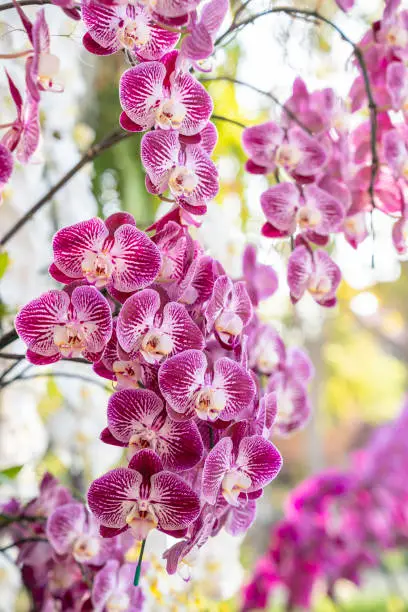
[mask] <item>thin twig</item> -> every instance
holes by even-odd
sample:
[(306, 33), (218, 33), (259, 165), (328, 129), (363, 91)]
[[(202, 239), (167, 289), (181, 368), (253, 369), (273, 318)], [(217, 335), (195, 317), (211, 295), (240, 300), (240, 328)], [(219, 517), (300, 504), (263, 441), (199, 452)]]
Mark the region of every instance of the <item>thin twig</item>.
[(0, 548), (0, 553), (3, 553), (12, 548), (16, 546), (18, 546), (25, 543), (34, 542), (47, 542), (49, 541), (45, 538), (35, 537), (27, 537), (29, 538), (24, 538), (16, 541), (4, 547)]
[(257, 87), (235, 78), (227, 76), (217, 76), (215, 77), (208, 77), (200, 78), (201, 82), (224, 81), (243, 86), (254, 91), (259, 94), (269, 98), (278, 106), (296, 123), (304, 130), (309, 134), (313, 132), (304, 124), (299, 119), (294, 112), (290, 109), (284, 104), (279, 101), (272, 93), (262, 90)]
[(62, 378), (77, 379), (87, 383), (93, 384), (107, 391), (107, 387), (103, 384), (93, 378), (73, 373), (67, 372), (46, 372), (42, 373), (31, 374), (26, 376), (17, 376), (14, 378), (3, 383), (0, 387), (1, 389), (15, 382), (20, 381), (24, 381), (39, 378)]
[[(22, 354), (6, 353), (0, 352), (0, 359), (13, 360), (20, 361), (26, 358), (26, 354)], [(91, 362), (86, 359), (82, 358), (70, 358), (66, 357), (68, 358), (63, 358), (60, 360), (64, 361), (68, 361), (77, 363), (90, 364)]]
[[(18, 2), (19, 6), (39, 6), (52, 4), (51, 0), (21, 0)], [(9, 2), (4, 4), (0, 6), (0, 12), (6, 10), (15, 9), (15, 5), (13, 2)]]
[(222, 116), (213, 114), (212, 117), (215, 121), (221, 121), (226, 122), (241, 128), (244, 129), (248, 126), (239, 121)]
[[(104, 151), (132, 135), (132, 132), (126, 132), (122, 130), (116, 130), (100, 142), (90, 147), (76, 165), (63, 176), (61, 180), (57, 183), (34, 205), (27, 211), (3, 237), (0, 241), (0, 246), (4, 246), (18, 231), (24, 225), (64, 186), (89, 162), (93, 160)], [(0, 349), (4, 346), (0, 344)]]
[(13, 342), (18, 339), (18, 335), (15, 329), (13, 329), (8, 332), (7, 332), (1, 337), (0, 338), (0, 349), (1, 349), (7, 346)]
[(237, 29), (241, 30), (245, 26), (253, 23), (260, 18), (267, 15), (275, 13), (282, 13), (296, 17), (312, 19), (322, 22), (328, 25), (338, 33), (340, 37), (352, 47), (355, 56), (361, 72), (368, 101), (368, 106), (370, 114), (370, 127), (371, 159), (371, 175), (369, 189), (370, 198), (373, 208), (375, 207), (374, 192), (375, 182), (379, 166), (379, 161), (376, 142), (378, 129), (377, 108), (374, 98), (370, 82), (367, 68), (362, 51), (357, 44), (352, 41), (334, 22), (315, 11), (290, 7), (274, 7), (252, 16), (238, 23), (231, 24), (230, 28), (216, 40), (215, 46), (218, 46), (226, 37)]

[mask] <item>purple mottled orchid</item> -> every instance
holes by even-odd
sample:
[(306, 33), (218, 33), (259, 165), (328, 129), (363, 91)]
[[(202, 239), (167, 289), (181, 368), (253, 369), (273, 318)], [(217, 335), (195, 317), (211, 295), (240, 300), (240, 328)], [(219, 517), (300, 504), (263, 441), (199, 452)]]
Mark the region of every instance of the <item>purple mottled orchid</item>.
[(39, 365), (53, 363), (62, 358), (79, 357), (84, 357), (92, 361), (98, 361), (112, 333), (112, 320), (111, 311), (108, 301), (93, 287), (85, 286), (73, 287), (72, 294), (67, 291), (51, 290), (30, 302), (21, 309), (15, 320), (15, 326), (18, 333), (27, 346), (27, 359), (32, 363)]
[(6, 70), (9, 89), (16, 111), (17, 116), (1, 139), (1, 143), (11, 152), (16, 152), (16, 156), (19, 161), (24, 164), (29, 162), (38, 147), (40, 135), (39, 114), (39, 106), (38, 101), (34, 100), (28, 92), (24, 103), (20, 92)]
[(342, 204), (325, 191), (314, 185), (304, 185), (302, 195), (293, 183), (281, 183), (271, 187), (261, 195), (261, 205), (268, 222), (262, 227), (262, 233), (266, 236), (279, 237), (292, 235), (298, 227), (303, 232), (313, 241), (313, 235), (326, 236), (341, 229), (345, 213)]
[(201, 459), (203, 452), (203, 443), (196, 424), (192, 421), (176, 422), (169, 418), (166, 412), (164, 403), (158, 395), (152, 391), (147, 389), (132, 390), (125, 389), (115, 393), (109, 400), (107, 413), (108, 427), (102, 432), (101, 437), (104, 442), (129, 448), (129, 459), (139, 451), (146, 448), (153, 450), (160, 458), (165, 469), (177, 472), (193, 468)]
[(203, 147), (198, 144), (183, 145), (176, 130), (170, 130), (158, 130), (150, 132), (143, 137), (141, 147), (141, 154), (142, 162), (147, 173), (146, 185), (149, 192), (157, 195), (169, 191), (177, 203), (191, 213), (201, 215), (207, 211), (207, 203), (217, 195), (219, 187), (218, 182), (218, 173), (216, 167)]
[(114, 6), (104, 6), (94, 1), (83, 1), (81, 15), (87, 31), (83, 39), (83, 44), (88, 51), (97, 55), (110, 55), (121, 49), (129, 51), (143, 61), (160, 60), (162, 56), (173, 49), (179, 40), (179, 34), (162, 28), (153, 21), (146, 8), (142, 4), (124, 3)]
[(97, 217), (59, 230), (53, 240), (54, 262), (50, 268), (50, 273), (57, 281), (68, 283), (80, 280), (84, 280), (100, 289), (105, 287), (121, 293), (130, 293), (150, 285), (155, 279), (160, 269), (161, 263), (160, 254), (156, 246), (146, 234), (136, 228), (133, 217), (126, 213), (116, 213), (107, 218), (105, 222)]
[(104, 529), (100, 530), (103, 536), (109, 537), (129, 528), (136, 540), (143, 540), (152, 529), (180, 535), (197, 518), (200, 510), (200, 501), (198, 496), (179, 476), (164, 470), (158, 455), (151, 450), (142, 450), (133, 457), (128, 468), (116, 468), (96, 480), (92, 483), (88, 493), (88, 504)]
[(193, 348), (200, 349), (204, 348), (204, 338), (199, 328), (193, 321), (183, 305), (175, 302), (170, 302), (161, 307), (160, 294), (152, 289), (145, 289), (127, 299), (119, 313), (116, 332), (119, 343), (123, 350), (132, 354), (139, 353), (146, 362), (153, 364), (182, 351)]
[(298, 245), (289, 257), (287, 275), (291, 298), (292, 302), (295, 303), (308, 291), (316, 302), (322, 306), (331, 307), (336, 304), (336, 291), (341, 279), (341, 273), (339, 268), (326, 251), (318, 249), (313, 252), (307, 247), (303, 245)]
[(58, 555), (65, 555), (72, 554), (73, 558), (79, 563), (95, 565), (101, 565), (108, 551), (104, 548), (104, 544), (99, 535), (99, 526), (94, 517), (87, 512), (83, 504), (73, 502), (57, 507), (47, 519), (46, 533), (51, 546)]
[(238, 428), (228, 436), (223, 437), (210, 452), (205, 460), (202, 485), (202, 495), (209, 504), (215, 504), (219, 495), (223, 496), (228, 503), (233, 506), (240, 506), (240, 496), (257, 492), (261, 490), (275, 478), (280, 470), (282, 463), (281, 456), (273, 444), (259, 435), (246, 436), (239, 435), (241, 430), (239, 422), (234, 428)]
[(104, 567), (97, 572), (94, 579), (91, 598), (92, 602), (92, 610), (95, 612), (104, 612), (134, 610), (142, 610), (144, 597), (140, 587), (135, 587), (132, 582), (135, 570), (135, 566), (129, 563), (121, 565), (118, 560), (112, 559), (106, 562)]
[(214, 51), (214, 41), (228, 11), (229, 5), (228, 0), (211, 0), (204, 5), (199, 19), (193, 19), (192, 23), (189, 27), (190, 32), (183, 40), (180, 51), (180, 56), (192, 62), (194, 67), (199, 70), (208, 71), (204, 61), (211, 56)]
[(255, 396), (255, 386), (249, 373), (238, 363), (226, 357), (217, 360), (210, 369), (205, 353), (198, 350), (187, 350), (165, 361), (159, 371), (159, 384), (161, 392), (172, 410), (186, 418), (197, 416), (201, 419), (212, 421), (219, 419), (226, 421), (236, 418), (244, 409), (250, 406)]
[(244, 129), (243, 137), (243, 147), (250, 158), (246, 164), (246, 171), (255, 174), (266, 174), (274, 171), (277, 167), (283, 169), (294, 177), (300, 182), (309, 182), (320, 172), (327, 162), (327, 153), (320, 143), (304, 130), (297, 126), (290, 128), (285, 136), (284, 131), (274, 122), (267, 123)]
[(146, 131), (153, 127), (159, 128), (163, 130), (179, 130), (180, 134), (187, 136), (198, 134), (206, 125), (210, 118), (213, 109), (211, 98), (203, 86), (189, 73), (175, 71), (174, 66), (178, 52), (174, 51), (166, 55), (161, 62), (154, 61), (142, 63), (124, 72), (120, 81), (120, 100), (123, 111), (120, 119), (122, 127), (130, 131)]
[(277, 274), (272, 267), (258, 262), (256, 248), (252, 245), (247, 245), (243, 255), (243, 275), (246, 285), (246, 289), (249, 296), (254, 307), (258, 306), (259, 302), (270, 297), (277, 291), (279, 282)]
[(208, 332), (213, 331), (220, 342), (225, 348), (230, 348), (234, 346), (246, 325), (250, 322), (252, 315), (252, 305), (244, 282), (240, 281), (234, 283), (228, 276), (222, 275), (216, 279), (214, 284), (213, 293), (205, 309), (205, 315)]

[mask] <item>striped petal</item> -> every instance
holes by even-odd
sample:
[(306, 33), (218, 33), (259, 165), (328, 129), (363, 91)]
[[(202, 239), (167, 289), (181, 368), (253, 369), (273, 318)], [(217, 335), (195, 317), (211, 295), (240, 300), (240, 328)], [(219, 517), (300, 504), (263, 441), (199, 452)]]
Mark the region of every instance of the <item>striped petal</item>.
[(126, 14), (124, 7), (112, 7), (106, 6), (92, 1), (82, 2), (81, 13), (82, 19), (92, 39), (103, 48), (108, 49), (112, 53), (120, 49), (122, 45), (117, 35), (119, 27), (120, 20), (123, 20)]
[(213, 105), (211, 97), (201, 83), (199, 83), (190, 73), (179, 73), (174, 80), (171, 89), (171, 96), (185, 107), (186, 114), (180, 126), (180, 133), (187, 136), (199, 133), (205, 128), (211, 116), (213, 109)]
[(101, 219), (95, 218), (66, 227), (58, 231), (55, 235), (53, 239), (54, 263), (63, 273), (73, 279), (78, 279), (83, 278), (84, 274), (82, 268), (82, 263), (87, 252), (96, 253), (101, 251), (105, 240), (109, 234), (107, 227)]
[(17, 332), (21, 338), (27, 345), (30, 350), (43, 356), (50, 357), (58, 353), (58, 349), (54, 342), (54, 331), (55, 325), (65, 321), (67, 316), (67, 312), (70, 302), (68, 294), (63, 291), (52, 290), (42, 295), (38, 298), (30, 302), (22, 308), (15, 320), (15, 325)]
[(232, 465), (232, 456), (233, 444), (231, 438), (225, 437), (220, 440), (209, 453), (205, 461), (202, 479), (202, 496), (208, 503), (213, 505), (216, 503), (218, 494), (225, 475)]
[(272, 443), (260, 436), (256, 435), (243, 438), (240, 442), (236, 465), (240, 472), (244, 474), (250, 478), (251, 484), (247, 491), (248, 493), (264, 487), (276, 477), (282, 466), (282, 459), (276, 448)]
[(273, 227), (286, 234), (291, 234), (296, 228), (296, 212), (299, 206), (299, 192), (295, 185), (291, 183), (281, 183), (271, 187), (261, 195), (261, 207), (268, 221)]
[(112, 316), (110, 307), (108, 301), (94, 287), (82, 286), (74, 289), (71, 298), (71, 303), (75, 310), (76, 316), (81, 323), (86, 335), (86, 344), (87, 350), (91, 353), (98, 353), (104, 349), (112, 333)]
[(141, 157), (143, 165), (153, 185), (160, 188), (167, 189), (169, 176), (171, 171), (178, 163), (180, 145), (177, 132), (173, 130), (157, 130), (145, 134), (141, 143)]
[(255, 396), (255, 386), (251, 375), (242, 367), (237, 363), (228, 358), (221, 358), (215, 363), (214, 370), (214, 375), (212, 383), (212, 387), (223, 392), (225, 399), (225, 407), (220, 414), (220, 418), (227, 420), (237, 417), (239, 413), (250, 406)]
[(198, 350), (188, 350), (166, 360), (160, 368), (158, 377), (160, 389), (163, 396), (170, 406), (175, 412), (193, 416), (195, 413), (195, 394), (200, 387), (204, 384), (204, 377), (207, 367), (207, 361), (203, 352)]
[(200, 501), (198, 495), (179, 477), (167, 471), (152, 475), (150, 498), (151, 502), (154, 506), (154, 510), (159, 522), (158, 527), (163, 530), (170, 531), (179, 530), (189, 526), (198, 516), (200, 511)]
[(111, 254), (114, 264), (114, 270), (112, 276), (113, 286), (118, 291), (127, 292), (131, 292), (145, 287), (153, 282), (159, 272), (161, 264), (161, 258), (159, 250), (149, 237), (143, 232), (131, 225), (126, 224), (121, 226), (115, 231), (114, 238), (114, 244), (111, 250)]
[(190, 193), (182, 195), (182, 199), (193, 206), (204, 204), (213, 199), (217, 194), (219, 189), (218, 172), (216, 166), (199, 145), (192, 145), (187, 148), (186, 153), (186, 161), (185, 166), (196, 175), (198, 180), (195, 189)]
[(105, 605), (117, 586), (117, 575), (120, 565), (118, 560), (114, 559), (109, 559), (101, 570), (97, 572), (93, 580), (92, 599), (93, 608), (95, 612), (103, 612)]
[(120, 80), (119, 90), (120, 102), (123, 109), (131, 120), (135, 123), (143, 127), (144, 131), (150, 128), (155, 124), (155, 109), (159, 104), (163, 97), (163, 82), (166, 75), (166, 70), (163, 64), (159, 62), (145, 62), (124, 72)]
[(141, 340), (142, 335), (146, 333), (153, 325), (155, 316), (160, 306), (160, 298), (158, 293), (151, 289), (146, 289), (127, 299), (119, 313), (117, 327), (117, 335), (120, 346), (127, 352), (137, 349)]
[(142, 482), (142, 478), (141, 474), (132, 469), (124, 468), (116, 468), (94, 481), (91, 485), (88, 492), (88, 503), (92, 512), (102, 525), (109, 528), (119, 529), (127, 526), (126, 519), (139, 495), (139, 487)]
[(160, 330), (170, 336), (173, 342), (173, 348), (169, 355), (172, 356), (177, 353), (191, 349), (203, 349), (205, 345), (205, 340), (199, 328), (194, 322), (185, 307), (185, 306), (176, 302), (171, 302), (165, 305), (163, 312), (163, 321)]

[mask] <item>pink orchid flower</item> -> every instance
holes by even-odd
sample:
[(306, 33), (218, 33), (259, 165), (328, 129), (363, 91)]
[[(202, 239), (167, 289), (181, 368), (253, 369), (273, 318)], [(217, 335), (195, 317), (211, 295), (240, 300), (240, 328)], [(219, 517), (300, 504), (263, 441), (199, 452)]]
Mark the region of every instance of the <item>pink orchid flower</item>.
[(233, 347), (246, 325), (250, 322), (252, 315), (252, 304), (246, 289), (244, 282), (240, 281), (233, 283), (229, 277), (222, 275), (216, 279), (214, 286), (212, 295), (205, 309), (205, 316), (207, 327), (207, 331), (213, 331), (220, 342), (225, 348), (229, 348)]
[(339, 268), (325, 250), (318, 249), (312, 253), (306, 246), (298, 245), (289, 258), (287, 272), (288, 283), (292, 302), (295, 303), (308, 291), (317, 303), (323, 306), (330, 307), (336, 305), (336, 291), (341, 279), (341, 273)]
[(18, 314), (15, 320), (15, 327), (20, 337), (27, 345), (27, 360), (37, 365), (42, 365), (56, 362), (62, 358), (79, 357), (83, 356), (91, 361), (95, 361), (99, 358), (109, 339), (112, 332), (112, 321), (111, 310), (108, 302), (94, 287), (84, 286), (74, 287), (71, 293), (65, 291), (53, 290), (46, 292), (23, 307)]

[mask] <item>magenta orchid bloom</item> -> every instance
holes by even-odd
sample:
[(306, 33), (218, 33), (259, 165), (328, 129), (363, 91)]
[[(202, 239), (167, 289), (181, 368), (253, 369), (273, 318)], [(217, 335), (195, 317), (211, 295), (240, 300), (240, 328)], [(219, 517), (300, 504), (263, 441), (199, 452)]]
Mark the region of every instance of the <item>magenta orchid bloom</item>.
[(99, 565), (103, 563), (103, 556), (107, 552), (103, 546), (103, 542), (100, 538), (98, 524), (94, 517), (87, 512), (83, 504), (79, 503), (70, 503), (57, 507), (48, 518), (46, 529), (47, 536), (52, 547), (58, 555), (63, 555), (72, 554), (73, 558), (79, 563), (95, 565)]
[(242, 366), (228, 358), (217, 359), (213, 367), (213, 372), (209, 371), (207, 359), (203, 352), (196, 350), (188, 350), (167, 360), (161, 367), (159, 371), (159, 386), (164, 398), (168, 403), (171, 409), (187, 418), (197, 416), (201, 419), (213, 421), (219, 418), (226, 421), (235, 418), (252, 403), (255, 395), (255, 387), (251, 376)]
[(179, 34), (162, 28), (154, 23), (145, 7), (140, 4), (127, 3), (109, 7), (94, 1), (86, 1), (82, 3), (81, 13), (83, 22), (88, 30), (83, 39), (83, 44), (88, 51), (97, 55), (110, 55), (121, 49), (125, 49), (133, 53), (142, 60), (160, 60), (163, 55), (172, 50), (179, 40)]
[(274, 392), (276, 403), (276, 414), (273, 424), (272, 431), (282, 436), (285, 436), (298, 430), (304, 426), (308, 420), (311, 412), (311, 407), (306, 388), (296, 376), (290, 372), (278, 372), (273, 377), (268, 386), (268, 392)]
[(263, 124), (245, 129), (243, 135), (243, 145), (246, 152), (250, 157), (246, 165), (247, 172), (258, 174), (265, 174), (271, 172), (277, 167), (283, 169), (300, 181), (304, 180), (307, 182), (319, 172), (327, 162), (327, 155), (323, 147), (311, 136), (301, 128), (297, 126), (290, 128), (285, 135), (282, 129), (273, 122)]
[(259, 302), (272, 296), (277, 291), (279, 282), (277, 274), (271, 266), (263, 264), (257, 262), (257, 257), (256, 248), (252, 245), (247, 245), (243, 255), (243, 274), (246, 285), (247, 292), (254, 307), (258, 306)]
[(281, 337), (272, 325), (259, 323), (256, 318), (253, 328), (251, 322), (251, 329), (249, 335), (248, 349), (249, 357), (249, 364), (257, 373), (265, 375), (271, 375), (285, 363), (286, 357), (286, 351), (284, 343)]
[(103, 431), (101, 436), (104, 442), (120, 445), (128, 448), (131, 457), (139, 451), (145, 448), (149, 448), (156, 452), (163, 464), (164, 468), (177, 472), (193, 468), (200, 461), (203, 451), (203, 444), (196, 424), (191, 421), (181, 422), (175, 422), (168, 417), (163, 402), (157, 394), (148, 389), (132, 390), (128, 389), (119, 391), (110, 397), (108, 408), (108, 428)]
[(40, 135), (39, 114), (39, 104), (28, 94), (24, 103), (19, 91), (14, 82), (6, 71), (10, 93), (16, 109), (17, 114), (16, 118), (2, 138), (1, 143), (12, 152), (16, 151), (17, 159), (23, 164), (28, 163), (38, 147)]
[(177, 52), (172, 52), (160, 62), (155, 61), (143, 63), (124, 72), (120, 81), (120, 100), (123, 111), (120, 121), (123, 128), (132, 131), (146, 131), (153, 127), (160, 128), (165, 130), (174, 129), (179, 130), (180, 134), (188, 136), (198, 134), (206, 125), (210, 118), (213, 109), (211, 98), (203, 86), (189, 73), (178, 72), (174, 71), (174, 62), (177, 56)]
[(386, 162), (392, 170), (396, 178), (402, 177), (404, 180), (408, 180), (408, 129), (406, 125), (402, 125), (399, 129), (393, 129), (385, 133), (383, 137), (383, 141), (384, 157)]
[(325, 250), (318, 249), (312, 253), (306, 246), (298, 245), (289, 258), (287, 274), (291, 297), (292, 302), (295, 303), (308, 291), (317, 303), (323, 306), (330, 307), (336, 305), (336, 291), (341, 279), (341, 273), (339, 268)]
[(184, 306), (175, 302), (166, 303), (161, 313), (160, 295), (152, 289), (145, 289), (129, 298), (123, 306), (118, 317), (117, 330), (118, 341), (123, 350), (129, 353), (135, 354), (139, 351), (145, 362), (153, 364), (182, 351), (193, 348), (201, 350), (204, 346), (204, 339), (202, 333), (193, 321)]
[(79, 280), (84, 280), (100, 289), (105, 287), (120, 292), (129, 293), (145, 287), (154, 281), (160, 269), (161, 263), (160, 254), (156, 246), (146, 234), (136, 228), (133, 217), (125, 212), (112, 215), (104, 222), (98, 217), (66, 227), (57, 232), (53, 240), (54, 262), (50, 269), (51, 274), (57, 281), (67, 283)]
[(15, 327), (20, 337), (28, 345), (27, 358), (31, 363), (42, 365), (55, 362), (62, 358), (78, 357), (82, 356), (92, 361), (96, 361), (105, 347), (112, 332), (112, 319), (110, 306), (107, 301), (94, 287), (82, 286), (74, 288), (71, 294), (66, 291), (52, 290), (43, 294), (23, 307), (18, 314), (15, 321)]
[(239, 496), (261, 490), (275, 478), (280, 470), (282, 463), (281, 456), (273, 444), (261, 436), (255, 435), (243, 437), (239, 440), (234, 440), (229, 437), (222, 438), (209, 453), (205, 461), (203, 473), (202, 495), (207, 502), (214, 505), (220, 493), (229, 504), (237, 507), (240, 503)]
[(291, 183), (281, 183), (271, 187), (261, 195), (261, 205), (267, 219), (267, 224), (262, 228), (262, 233), (267, 236), (287, 236), (293, 234), (297, 227), (308, 235), (318, 234), (320, 236), (326, 236), (340, 230), (344, 219), (343, 205), (325, 191), (314, 185), (305, 185), (301, 196), (297, 187)]
[(178, 132), (174, 130), (168, 131), (159, 130), (150, 132), (143, 137), (141, 147), (142, 162), (147, 173), (147, 179), (146, 184), (148, 191), (154, 194), (162, 194), (168, 190), (178, 204), (193, 214), (205, 214), (207, 206), (207, 202), (211, 200), (217, 195), (219, 187), (218, 180), (218, 173), (216, 167), (204, 149), (199, 145), (190, 145), (184, 146), (180, 141)]
[(200, 510), (200, 500), (194, 491), (178, 476), (168, 471), (164, 471), (159, 457), (152, 450), (142, 450), (133, 457), (128, 468), (116, 468), (96, 480), (91, 484), (88, 494), (88, 502), (92, 511), (105, 529), (103, 533), (109, 536), (129, 528), (136, 540), (143, 540), (152, 529), (156, 528), (160, 531), (178, 533), (185, 529), (198, 517)]
[(407, 251), (408, 247), (408, 219), (404, 214), (399, 220), (394, 223), (392, 230), (392, 238), (394, 246), (397, 252), (401, 255), (405, 255)]
[(127, 563), (120, 565), (118, 560), (112, 559), (107, 562), (103, 568), (98, 571), (94, 578), (92, 592), (92, 611), (97, 612), (136, 610), (142, 610), (144, 597), (140, 587), (134, 587), (133, 582), (133, 577), (135, 570), (134, 565)]
[(224, 275), (217, 278), (214, 284), (213, 292), (212, 296), (208, 302), (205, 311), (205, 315), (207, 326), (207, 331), (214, 331), (217, 338), (225, 348), (232, 348), (245, 327), (250, 322), (252, 315), (252, 305), (244, 283), (240, 281), (233, 283), (229, 277)]

